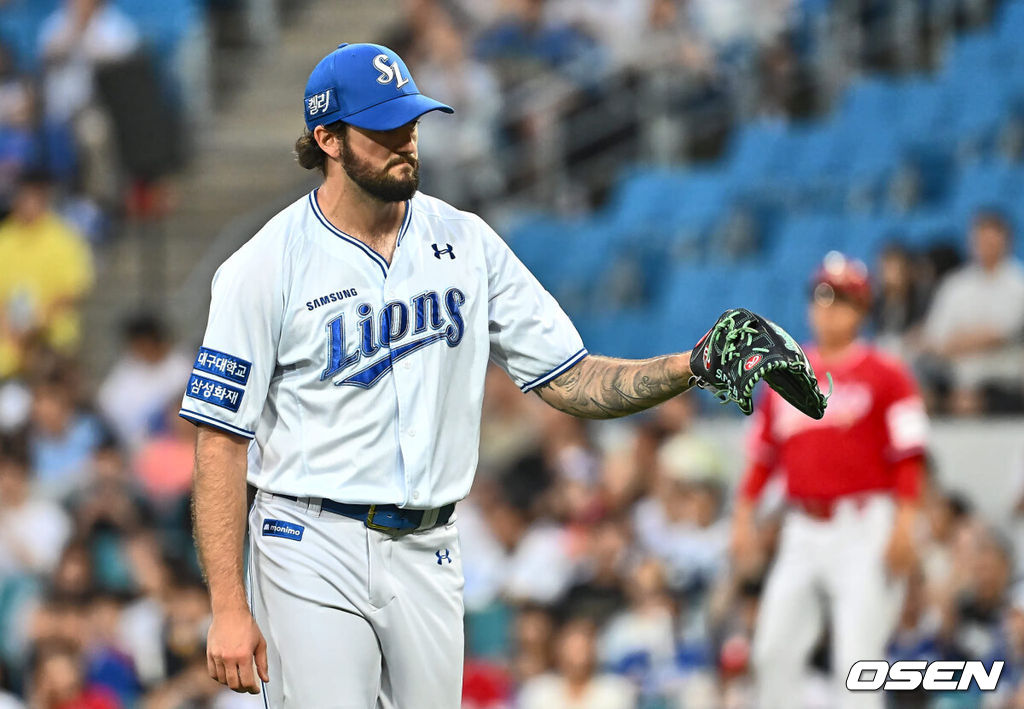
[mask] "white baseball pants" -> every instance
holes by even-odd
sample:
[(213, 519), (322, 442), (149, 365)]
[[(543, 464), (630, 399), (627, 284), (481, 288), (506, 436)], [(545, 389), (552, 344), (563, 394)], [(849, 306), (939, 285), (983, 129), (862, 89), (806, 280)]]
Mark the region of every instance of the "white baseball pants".
[(360, 522), (319, 508), (318, 499), (294, 501), (260, 491), (249, 514), (250, 544), (250, 591), (252, 612), (268, 644), (269, 682), (263, 688), (266, 705), (273, 709), (405, 709), (416, 707), (459, 709), (461, 702), (463, 655), (463, 577), (457, 532), (454, 523), (395, 539), (366, 527)]
[(884, 699), (882, 692), (851, 692), (845, 689), (846, 676), (855, 661), (886, 659), (885, 648), (898, 619), (906, 583), (889, 578), (883, 557), (894, 524), (895, 502), (887, 495), (877, 494), (860, 501), (849, 499), (839, 501), (832, 519), (818, 520), (798, 511), (789, 512), (784, 521), (778, 554), (761, 599), (754, 640), (753, 658), (757, 679), (758, 709), (797, 709), (803, 696), (803, 677), (809, 657), (822, 630), (825, 608), (830, 612), (832, 627), (832, 662), (837, 688), (837, 709), (883, 709)]

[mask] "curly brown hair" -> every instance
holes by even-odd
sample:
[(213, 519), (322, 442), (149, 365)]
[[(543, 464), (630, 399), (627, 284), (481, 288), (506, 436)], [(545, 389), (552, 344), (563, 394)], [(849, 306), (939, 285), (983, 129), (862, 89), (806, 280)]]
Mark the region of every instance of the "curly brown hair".
[[(296, 140), (294, 150), (298, 164), (308, 170), (317, 169), (326, 177), (328, 155), (320, 147), (316, 140), (312, 131), (305, 129), (302, 135)], [(323, 126), (327, 131), (344, 139), (347, 124), (339, 121)]]

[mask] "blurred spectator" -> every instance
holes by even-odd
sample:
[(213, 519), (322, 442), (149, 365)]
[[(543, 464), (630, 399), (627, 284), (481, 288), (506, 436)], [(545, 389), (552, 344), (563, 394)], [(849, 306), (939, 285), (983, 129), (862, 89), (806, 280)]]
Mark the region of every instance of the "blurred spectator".
[(126, 320), (122, 328), (123, 347), (118, 358), (99, 387), (96, 397), (99, 409), (118, 437), (133, 452), (137, 452), (153, 428), (166, 428), (165, 409), (170, 402), (179, 401), (192, 364), (192, 358), (176, 347), (165, 326), (157, 316), (147, 313), (141, 313)]
[(38, 43), (45, 67), (44, 88), (45, 114), (48, 120), (60, 124), (71, 124), (83, 157), (82, 181), (87, 193), (99, 199), (112, 200), (117, 191), (111, 121), (94, 102), (94, 74), (98, 66), (127, 58), (140, 47), (140, 36), (134, 22), (112, 4), (104, 0), (64, 0), (64, 5), (48, 17), (41, 28)]
[(542, 435), (542, 421), (538, 412), (548, 408), (535, 397), (524, 397), (519, 389), (503, 370), (492, 364), (487, 371), (483, 407), (480, 460), (479, 464), (481, 477), (487, 478), (506, 468), (535, 449)]
[(41, 647), (35, 660), (31, 687), (29, 693), (29, 706), (33, 709), (120, 709), (122, 705), (113, 693), (99, 687), (88, 684), (84, 676), (82, 656), (72, 645), (54, 642)]
[(97, 418), (77, 405), (71, 363), (64, 363), (54, 372), (39, 378), (32, 388), (33, 399), (28, 436), (31, 464), (35, 477), (34, 484), (39, 492), (52, 499), (62, 500), (81, 488), (86, 481), (93, 455), (103, 439), (104, 432)]
[(0, 219), (6, 216), (10, 208), (17, 178), (33, 158), (32, 121), (33, 97), (29, 81), (17, 72), (13, 57), (7, 46), (0, 41)]
[[(87, 479), (70, 499), (78, 534), (96, 549), (106, 544), (117, 557), (122, 555), (121, 544), (142, 528), (156, 522), (150, 501), (145, 498), (141, 486), (132, 478), (123, 454), (113, 439), (107, 437), (99, 443), (91, 459)], [(127, 562), (110, 560), (95, 570), (96, 577), (105, 587), (126, 589), (132, 584), (124, 577), (131, 574), (122, 568)], [(110, 569), (109, 564), (114, 564), (115, 569)]]
[(7, 683), (10, 679), (6, 666), (0, 661), (0, 709), (25, 709), (24, 705), (18, 697), (7, 689)]
[(532, 679), (543, 675), (551, 669), (554, 661), (553, 650), (555, 627), (552, 614), (540, 606), (534, 605), (519, 606), (515, 621), (512, 668), (514, 677), (520, 685)]
[(55, 214), (51, 206), (51, 183), (48, 175), (41, 173), (26, 173), (20, 179), (11, 214), (0, 223), (0, 377), (11, 375), (21, 366), (22, 360), (37, 338), (59, 350), (68, 351), (78, 342), (80, 328), (77, 305), (92, 285), (93, 275), (90, 252), (83, 239)]
[(628, 681), (615, 675), (596, 673), (596, 652), (594, 628), (588, 620), (570, 621), (559, 633), (556, 642), (556, 673), (545, 674), (528, 680), (524, 685), (520, 696), (519, 707), (523, 709), (549, 709), (556, 706), (562, 709), (634, 709), (636, 703), (634, 690)]
[(581, 578), (568, 589), (560, 603), (560, 617), (565, 618), (589, 618), (601, 627), (622, 608), (626, 600), (622, 585), (630, 551), (630, 541), (628, 531), (623, 523), (614, 519), (605, 519), (589, 529), (585, 543), (587, 547), (581, 570)]
[(511, 707), (512, 685), (511, 679), (503, 669), (497, 666), (481, 662), (470, 660), (466, 662), (464, 669), (464, 681), (462, 701), (462, 709), (507, 709)]
[(721, 460), (714, 448), (693, 434), (681, 433), (667, 441), (661, 448), (652, 495), (640, 501), (635, 507), (634, 524), (640, 548), (665, 564), (670, 586), (678, 592), (707, 586), (720, 572), (728, 542), (728, 524), (721, 516), (724, 492), (717, 479), (721, 470)]
[(33, 494), (29, 458), (24, 441), (18, 438), (4, 439), (0, 453), (0, 577), (21, 574), (47, 574), (54, 570), (71, 531), (71, 525), (64, 511), (53, 502)]
[(551, 69), (584, 85), (596, 84), (602, 69), (602, 49), (593, 38), (578, 27), (545, 16), (545, 0), (516, 0), (508, 4), (508, 14), (477, 38), (475, 53), (481, 59), (500, 62), (500, 70), (506, 81), (514, 83), (541, 75), (545, 71)]
[(166, 507), (182, 500), (189, 492), (191, 485), (196, 433), (196, 427), (188, 421), (177, 416), (178, 404), (174, 403), (166, 412), (163, 432), (147, 441), (141, 448), (134, 465), (139, 480), (148, 497), (159, 505)]
[(877, 272), (876, 295), (872, 305), (871, 320), (876, 343), (879, 347), (899, 356), (910, 355), (918, 336), (920, 324), (924, 317), (927, 303), (919, 285), (914, 277), (914, 266), (910, 252), (898, 243), (890, 243), (882, 251), (878, 260)]
[(758, 43), (766, 43), (774, 39), (785, 28), (790, 8), (794, 4), (794, 0), (690, 0), (688, 4), (695, 23), (700, 29), (702, 35), (721, 47), (728, 48), (744, 41), (752, 40)]
[(888, 654), (890, 661), (901, 660), (923, 660), (930, 661), (942, 659), (939, 633), (941, 619), (933, 604), (929, 602), (924, 576), (918, 569), (908, 576), (906, 595), (897, 625), (889, 645)]
[(996, 211), (982, 211), (975, 216), (970, 237), (972, 262), (950, 274), (939, 287), (924, 325), (924, 347), (937, 361), (926, 375), (948, 380), (949, 394), (944, 404), (953, 413), (971, 415), (986, 410), (1019, 410), (1023, 407), (1024, 362), (1024, 268), (1011, 254), (1012, 231), (1008, 219)]
[(1009, 585), (1012, 578), (1012, 556), (1006, 543), (997, 533), (979, 526), (970, 539), (970, 559), (964, 565), (964, 573), (957, 583), (942, 610), (942, 633), (945, 653), (948, 657), (969, 658), (983, 661), (988, 666), (991, 662), (1005, 658), (1008, 652), (1008, 640), (1003, 623), (1008, 600)]
[(171, 568), (165, 560), (155, 535), (145, 532), (138, 532), (127, 541), (126, 552), (131, 568), (135, 598), (124, 607), (119, 623), (120, 645), (131, 657), (139, 679), (147, 687), (153, 687), (166, 677), (166, 665), (163, 648), (163, 631), (166, 620), (165, 600), (174, 590)]
[(600, 636), (599, 648), (601, 663), (618, 673), (630, 675), (641, 679), (655, 670), (673, 661), (675, 652), (675, 638), (673, 618), (674, 606), (669, 595), (664, 570), (656, 560), (647, 560), (638, 565), (630, 575), (626, 589), (629, 604), (612, 618)]
[(549, 23), (580, 28), (607, 48), (614, 67), (622, 66), (635, 56), (638, 46), (643, 40), (655, 3), (651, 0), (548, 0), (545, 7), (545, 17)]
[(115, 695), (123, 706), (135, 706), (142, 689), (130, 657), (120, 647), (119, 628), (122, 600), (108, 593), (100, 593), (93, 597), (88, 610), (88, 640), (84, 653), (85, 673), (87, 683), (98, 688), (102, 688)]
[[(549, 519), (542, 518), (527, 526), (524, 521), (511, 518), (508, 530), (517, 536), (509, 538), (511, 548), (506, 561), (504, 592), (513, 601), (553, 604), (567, 591), (575, 572), (576, 552), (573, 536), (569, 530)], [(507, 508), (504, 514), (521, 515)]]
[(420, 158), (425, 177), (432, 190), (448, 195), (448, 199), (462, 208), (467, 208), (500, 191), (502, 180), (495, 157), (497, 125), (502, 98), (496, 77), (488, 66), (467, 55), (464, 35), (443, 13), (439, 19), (427, 27), (419, 39), (424, 58), (417, 63), (417, 85), (426, 93), (452, 105), (460, 106), (452, 121), (431, 122), (420, 129), (429, 135), (419, 143)]

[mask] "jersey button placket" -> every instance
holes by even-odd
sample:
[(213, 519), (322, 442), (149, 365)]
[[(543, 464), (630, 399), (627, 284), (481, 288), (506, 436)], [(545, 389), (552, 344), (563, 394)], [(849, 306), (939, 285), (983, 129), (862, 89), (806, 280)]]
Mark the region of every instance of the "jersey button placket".
[[(393, 363), (392, 372), (392, 377), (395, 394), (397, 399), (400, 430), (404, 439), (413, 439), (416, 435), (416, 429), (405, 424), (403, 415), (402, 398), (399, 392), (401, 385), (401, 377), (397, 376), (397, 371), (399, 367), (407, 372), (412, 368), (408, 358), (400, 363)], [(400, 277), (396, 274), (396, 264), (401, 250), (396, 246), (391, 265), (386, 276), (382, 295), (385, 303), (397, 298), (389, 284), (395, 281)], [(412, 501), (418, 500), (420, 495), (418, 490), (410, 491), (411, 483), (408, 472), (410, 467), (407, 462), (403, 471), (404, 481), (408, 499)], [(390, 351), (391, 346), (389, 341), (388, 347)], [(403, 454), (403, 460), (407, 457)]]

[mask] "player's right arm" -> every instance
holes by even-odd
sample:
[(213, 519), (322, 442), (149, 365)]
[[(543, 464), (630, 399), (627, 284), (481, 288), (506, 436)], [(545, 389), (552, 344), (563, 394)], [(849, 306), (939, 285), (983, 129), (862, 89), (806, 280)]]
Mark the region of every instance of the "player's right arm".
[(213, 617), (207, 640), (207, 665), (210, 676), (236, 691), (260, 693), (254, 667), (264, 682), (269, 681), (265, 641), (252, 615), (247, 601), (242, 570), (243, 547), (246, 523), (246, 474), (248, 439), (203, 425), (198, 430), (193, 486), (193, 520), (195, 540), (209, 590)]
[(283, 270), (284, 252), (270, 225), (227, 260), (214, 276), (209, 318), (206, 332), (185, 391), (180, 415), (199, 426), (194, 474), (193, 520), (196, 545), (209, 589), (213, 618), (206, 643), (209, 675), (237, 691), (259, 692), (259, 682), (254, 671), (254, 660), (261, 679), (267, 680), (266, 646), (247, 603), (243, 577), (243, 548), (247, 518), (246, 499), (247, 454), (258, 427), (276, 364), (284, 306)]

